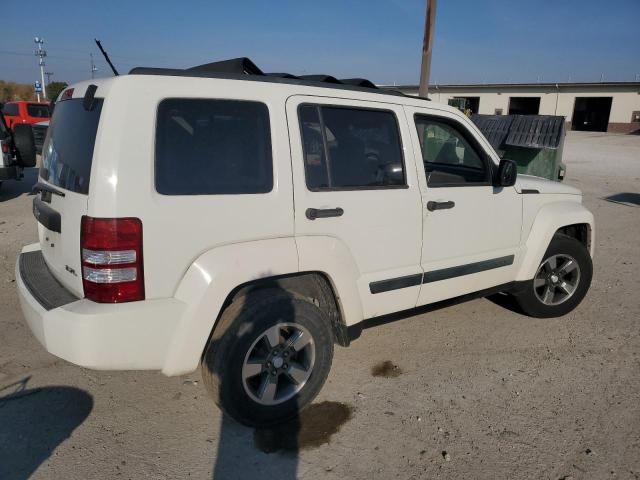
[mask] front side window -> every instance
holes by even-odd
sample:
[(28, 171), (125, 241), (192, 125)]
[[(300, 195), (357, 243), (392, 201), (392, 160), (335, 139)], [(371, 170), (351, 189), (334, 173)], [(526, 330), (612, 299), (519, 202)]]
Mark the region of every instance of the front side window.
[(432, 117), (417, 115), (415, 121), (422, 154), (423, 163), (427, 180), (427, 185), (431, 187), (447, 186), (486, 185), (489, 181), (489, 173), (485, 162), (468, 139), (469, 135), (462, 134), (462, 128), (448, 122), (439, 120)]
[(301, 106), (299, 112), (304, 154), (304, 162), (307, 187), (312, 190), (387, 188), (402, 186), (406, 184), (399, 130), (395, 115), (391, 111), (332, 106), (310, 105), (306, 104)]
[(159, 105), (157, 119), (155, 161), (155, 182), (158, 193), (170, 195), (252, 194), (270, 192), (273, 186), (272, 154), (268, 108), (263, 103), (248, 101), (193, 99), (165, 99)]

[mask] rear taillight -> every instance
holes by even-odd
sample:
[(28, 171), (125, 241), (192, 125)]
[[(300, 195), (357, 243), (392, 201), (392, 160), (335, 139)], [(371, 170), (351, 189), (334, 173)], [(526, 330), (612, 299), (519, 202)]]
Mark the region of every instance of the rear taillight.
[(60, 98), (60, 100), (64, 100), (71, 99), (73, 95), (74, 89), (75, 88), (70, 88), (65, 90), (64, 90)]
[(101, 303), (114, 303), (144, 300), (145, 296), (144, 284), (142, 248), (142, 222), (137, 218), (95, 218), (83, 215), (81, 222), (81, 254), (83, 285), (86, 298)]

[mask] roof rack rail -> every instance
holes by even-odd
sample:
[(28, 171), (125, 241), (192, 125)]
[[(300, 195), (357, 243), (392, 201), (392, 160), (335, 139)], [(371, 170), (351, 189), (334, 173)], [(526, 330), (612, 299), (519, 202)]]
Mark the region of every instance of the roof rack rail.
[(248, 57), (240, 57), (237, 58), (219, 61), (196, 66), (186, 69), (189, 71), (208, 73), (228, 73), (235, 74), (258, 75), (264, 75), (263, 71), (258, 67)]
[(136, 67), (130, 70), (129, 74), (138, 75), (163, 75), (236, 79), (283, 83), (302, 84), (332, 88), (340, 88), (344, 89), (416, 98), (399, 91), (379, 88), (372, 82), (366, 79), (360, 78), (338, 79), (332, 76), (323, 74), (305, 75), (298, 76), (287, 73), (265, 73), (252, 61), (246, 57), (239, 57), (195, 66), (185, 69), (176, 69), (158, 68)]

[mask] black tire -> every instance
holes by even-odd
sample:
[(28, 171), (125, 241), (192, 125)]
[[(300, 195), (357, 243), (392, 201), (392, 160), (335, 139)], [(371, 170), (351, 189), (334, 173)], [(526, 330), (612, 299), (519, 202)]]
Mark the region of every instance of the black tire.
[[(293, 418), (314, 399), (324, 384), (330, 370), (333, 356), (333, 337), (330, 320), (324, 312), (312, 303), (282, 290), (274, 289), (266, 289), (248, 293), (233, 301), (223, 312), (202, 359), (202, 375), (205, 386), (221, 410), (242, 424), (253, 427), (263, 427), (276, 424)], [(284, 323), (300, 325), (310, 333), (313, 340), (315, 359), (310, 375), (302, 387), (292, 398), (275, 405), (264, 405), (255, 400), (247, 393), (242, 375), (245, 358), (256, 341), (271, 327)], [(264, 377), (264, 372), (257, 377), (260, 382)]]
[(534, 287), (534, 279), (528, 281), (523, 289), (513, 296), (523, 312), (531, 317), (544, 318), (559, 317), (570, 312), (578, 306), (585, 296), (590, 286), (593, 273), (593, 268), (591, 256), (585, 246), (576, 239), (563, 234), (557, 233), (552, 239), (540, 265), (541, 266), (550, 258), (556, 255), (567, 255), (575, 259), (579, 268), (579, 277), (576, 288), (567, 299), (556, 305), (545, 304), (536, 294)]
[(18, 162), (22, 167), (26, 167), (28, 168), (36, 166), (36, 149), (32, 126), (27, 124), (16, 124), (13, 128), (13, 135), (17, 152), (17, 158)]

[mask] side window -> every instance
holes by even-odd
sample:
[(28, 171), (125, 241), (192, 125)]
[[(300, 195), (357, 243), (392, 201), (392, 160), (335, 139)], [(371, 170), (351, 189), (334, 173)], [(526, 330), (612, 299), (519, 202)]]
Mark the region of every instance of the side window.
[(13, 103), (15, 104), (5, 104), (2, 110), (2, 111), (4, 115), (17, 116), (19, 115), (19, 111), (18, 104)]
[(158, 106), (155, 154), (155, 183), (157, 192), (167, 195), (252, 194), (270, 192), (273, 186), (272, 153), (268, 108), (260, 102), (224, 100), (186, 99), (165, 99)]
[(304, 153), (304, 162), (307, 187), (311, 190), (390, 188), (406, 185), (399, 129), (395, 115), (391, 111), (331, 106), (309, 105), (300, 106), (299, 113)]
[(433, 187), (445, 186), (486, 185), (489, 181), (489, 171), (485, 162), (462, 132), (463, 126), (457, 127), (452, 124), (426, 116), (416, 115), (415, 120), (428, 186)]
[(49, 108), (47, 105), (33, 104), (27, 104), (27, 114), (30, 116), (40, 118), (49, 118)]

